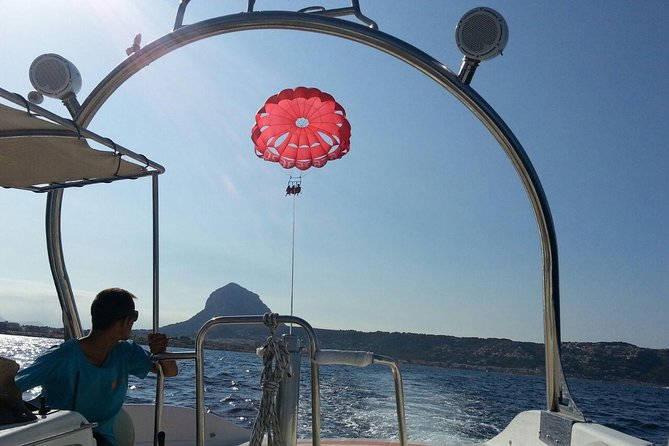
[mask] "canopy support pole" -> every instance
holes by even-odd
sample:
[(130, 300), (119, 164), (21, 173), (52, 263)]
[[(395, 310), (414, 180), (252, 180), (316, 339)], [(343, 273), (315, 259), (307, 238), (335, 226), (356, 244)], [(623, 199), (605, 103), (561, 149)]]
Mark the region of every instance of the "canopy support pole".
[[(153, 321), (152, 325), (154, 334), (159, 331), (159, 194), (158, 173), (152, 175), (152, 239), (153, 261), (152, 287), (153, 289), (153, 313), (152, 317)], [(159, 446), (161, 441), (165, 434), (162, 430), (162, 421), (164, 401), (164, 388), (165, 376), (162, 368), (160, 362), (156, 362), (157, 372), (155, 409), (154, 416), (154, 438), (153, 442), (154, 446)]]
[(62, 249), (61, 226), (61, 214), (63, 191), (62, 189), (58, 189), (47, 192), (45, 225), (47, 250), (50, 268), (61, 308), (63, 322), (65, 333), (65, 339), (78, 338), (83, 336), (83, 331), (72, 289), (65, 265), (64, 257)]
[(152, 234), (153, 264), (153, 332), (155, 333), (159, 331), (159, 198), (158, 175), (154, 174), (152, 177)]
[[(46, 240), (48, 257), (54, 283), (59, 299), (64, 328), (64, 339), (79, 338), (83, 336), (83, 331), (69, 277), (67, 273), (62, 246), (61, 213), (62, 207), (63, 189), (49, 191), (47, 195), (46, 216)], [(73, 94), (71, 101), (65, 104), (68, 110), (73, 117), (80, 111), (80, 106)]]

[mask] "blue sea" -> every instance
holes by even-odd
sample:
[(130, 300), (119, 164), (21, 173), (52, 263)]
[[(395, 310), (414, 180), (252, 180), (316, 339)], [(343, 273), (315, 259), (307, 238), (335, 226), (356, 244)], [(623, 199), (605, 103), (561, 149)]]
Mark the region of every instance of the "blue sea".
[[(440, 443), (452, 441), (484, 441), (499, 433), (517, 413), (523, 410), (545, 408), (545, 382), (543, 376), (526, 376), (478, 371), (458, 370), (402, 364), (408, 436), (410, 440)], [(389, 369), (379, 364), (364, 368), (337, 366), (321, 366), (322, 437), (397, 438), (397, 432), (393, 380)], [(662, 446), (667, 445), (669, 434), (669, 388), (635, 384), (572, 379), (569, 383), (571, 392), (577, 404), (588, 419)], [(261, 360), (255, 354), (209, 350), (205, 354), (206, 405), (208, 410), (246, 428), (253, 426), (261, 395), (260, 384)], [(26, 365), (47, 348), (59, 342), (54, 339), (0, 335), (0, 355)], [(166, 404), (195, 407), (194, 377), (194, 362), (180, 361), (180, 376), (166, 380), (165, 395)], [(303, 438), (311, 437), (309, 370), (307, 362), (303, 361), (298, 435)], [(127, 399), (128, 403), (146, 403), (155, 400), (155, 378), (150, 377), (144, 380), (131, 379)]]

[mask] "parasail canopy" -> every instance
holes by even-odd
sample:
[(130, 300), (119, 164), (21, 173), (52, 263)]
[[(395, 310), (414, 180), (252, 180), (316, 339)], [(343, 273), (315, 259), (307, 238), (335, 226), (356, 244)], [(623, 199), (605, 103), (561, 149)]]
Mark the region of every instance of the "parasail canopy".
[(251, 138), (255, 146), (256, 155), (268, 161), (277, 162), (286, 169), (296, 167), (302, 171), (312, 167), (324, 167), (329, 160), (339, 159), (350, 150), (351, 128), (344, 109), (332, 96), (315, 88), (299, 87), (293, 89), (286, 89), (268, 99), (256, 114)]

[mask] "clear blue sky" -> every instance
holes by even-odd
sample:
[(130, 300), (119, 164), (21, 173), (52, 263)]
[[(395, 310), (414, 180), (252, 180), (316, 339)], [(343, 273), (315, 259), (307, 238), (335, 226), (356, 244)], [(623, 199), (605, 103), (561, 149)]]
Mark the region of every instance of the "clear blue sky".
[[(542, 341), (540, 248), (532, 210), (512, 165), (482, 125), (451, 96), (407, 65), (369, 48), (333, 37), (286, 31), (256, 31), (216, 37), (185, 47), (155, 62), (125, 83), (101, 109), (90, 128), (167, 166), (161, 182), (161, 324), (184, 320), (201, 309), (210, 292), (232, 280), (257, 293), (274, 312), (289, 313), (292, 200), (283, 195), (289, 172), (254, 157), (250, 134), (255, 113), (268, 97), (285, 88), (310, 85), (332, 94), (345, 108), (353, 129), (349, 155), (305, 175), (302, 194), (297, 200), (295, 314), (322, 328), (401, 331)], [(663, 1), (472, 2), (362, 0), (362, 9), (382, 30), (410, 43), (457, 71), (462, 60), (452, 36), (459, 17), (474, 6), (489, 5), (502, 13), (511, 27), (505, 55), (482, 64), (471, 85), (498, 111), (520, 140), (538, 172), (551, 206), (558, 236), (561, 276), (563, 340), (572, 341), (624, 341), (647, 347), (669, 348), (669, 174), (669, 80), (669, 51), (662, 35), (669, 20), (669, 4)], [(122, 60), (136, 33), (142, 33), (144, 45), (171, 30), (178, 1), (162, 1), (25, 0), (3, 3), (0, 31), (1, 87), (26, 95), (31, 88), (27, 70), (35, 56), (56, 52), (76, 63), (83, 76), (82, 101), (105, 75)], [(151, 278), (150, 183), (149, 179), (65, 191), (63, 233), (66, 265), (87, 326), (89, 301), (98, 290), (114, 285), (128, 288), (139, 296), (140, 326), (150, 327)], [(58, 312), (44, 246), (44, 195), (1, 190), (0, 316), (7, 319), (58, 324)], [(192, 1), (185, 23), (246, 9), (246, 0), (220, 2)], [(300, 9), (310, 2), (257, 0), (256, 9)], [(65, 116), (66, 110), (50, 99), (45, 106)], [(317, 2), (330, 7), (347, 6), (345, 0)]]

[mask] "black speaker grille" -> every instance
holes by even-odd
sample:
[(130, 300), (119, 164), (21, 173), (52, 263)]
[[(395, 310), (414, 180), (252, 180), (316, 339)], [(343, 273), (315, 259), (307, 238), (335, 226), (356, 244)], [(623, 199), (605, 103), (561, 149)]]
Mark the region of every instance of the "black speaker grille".
[(497, 21), (487, 13), (477, 13), (468, 18), (463, 24), (462, 35), (463, 42), (470, 51), (477, 54), (486, 53), (493, 49), (496, 44), (499, 40), (499, 31)]
[(34, 75), (34, 80), (37, 86), (39, 86), (41, 90), (53, 94), (62, 91), (67, 85), (69, 77), (68, 71), (64, 64), (59, 60), (54, 58), (44, 58), (35, 66)]

